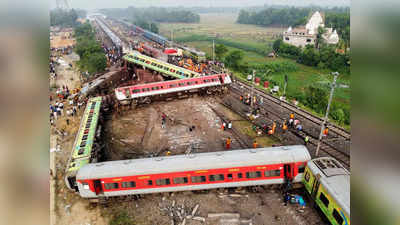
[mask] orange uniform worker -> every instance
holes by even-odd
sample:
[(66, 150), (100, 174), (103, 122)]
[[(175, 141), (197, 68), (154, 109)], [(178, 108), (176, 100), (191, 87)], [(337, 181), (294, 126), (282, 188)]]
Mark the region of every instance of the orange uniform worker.
[(229, 136), (226, 140), (226, 147), (225, 145), (226, 149), (230, 149), (231, 140)]
[(285, 132), (287, 132), (285, 131), (289, 128), (288, 127), (286, 123), (286, 119), (283, 123), (282, 128), (284, 133)]
[(323, 131), (323, 135), (326, 136), (328, 135), (329, 128), (328, 130), (327, 126)]
[(253, 148), (257, 148), (258, 144), (256, 140), (254, 140), (253, 144)]
[(294, 119), (294, 114), (292, 112), (290, 115), (290, 119)]

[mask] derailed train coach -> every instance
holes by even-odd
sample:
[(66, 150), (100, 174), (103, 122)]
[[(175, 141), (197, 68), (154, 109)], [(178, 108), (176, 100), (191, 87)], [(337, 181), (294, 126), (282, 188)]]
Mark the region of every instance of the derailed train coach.
[(185, 155), (126, 160), (87, 164), (80, 169), (77, 175), (78, 192), (82, 198), (99, 198), (128, 195), (195, 190), (274, 184), (283, 184), (288, 179), (295, 183), (301, 183), (306, 164), (311, 158), (307, 148), (301, 145), (288, 146), (239, 150), (218, 152), (200, 153)]
[(350, 225), (350, 174), (336, 159), (329, 157), (323, 157), (321, 158), (314, 159), (308, 162), (305, 171), (303, 182), (306, 190), (316, 205), (323, 213), (332, 225)]

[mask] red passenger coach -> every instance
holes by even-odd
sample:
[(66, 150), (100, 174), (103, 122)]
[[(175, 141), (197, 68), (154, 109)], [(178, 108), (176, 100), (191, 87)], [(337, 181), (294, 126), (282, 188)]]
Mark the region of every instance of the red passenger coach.
[(151, 158), (116, 161), (88, 164), (81, 168), (76, 176), (80, 195), (85, 198), (94, 198), (164, 192), (169, 192), (206, 189), (236, 187), (257, 185), (280, 184), (284, 183), (287, 177), (296, 183), (301, 182), (306, 162), (311, 159), (309, 152), (305, 146), (298, 145), (296, 146), (289, 146), (214, 152)]
[(199, 90), (203, 90), (210, 94), (215, 91), (220, 87), (230, 84), (231, 82), (230, 76), (227, 74), (217, 74), (213, 75), (191, 78), (168, 81), (158, 82), (122, 87), (115, 89), (116, 98), (120, 101), (128, 100), (133, 99), (142, 99), (144, 102), (146, 97), (150, 97), (159, 96), (171, 93), (175, 93), (180, 92), (184, 93), (189, 92), (194, 92)]

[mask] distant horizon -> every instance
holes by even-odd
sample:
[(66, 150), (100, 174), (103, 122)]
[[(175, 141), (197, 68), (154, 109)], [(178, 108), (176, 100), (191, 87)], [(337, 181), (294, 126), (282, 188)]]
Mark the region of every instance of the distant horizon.
[[(187, 0), (115, 0), (111, 2), (104, 0), (89, 1), (83, 0), (66, 0), (70, 8), (79, 9), (83, 9), (89, 11), (110, 8), (126, 8), (130, 7), (141, 8), (155, 7), (174, 8), (192, 8), (196, 7), (203, 8), (239, 8), (262, 7), (266, 5), (273, 6), (283, 6), (306, 7), (312, 6), (327, 7), (350, 7), (350, 0), (245, 0), (247, 1), (239, 0), (200, 0), (195, 2)], [(50, 9), (55, 9), (57, 5), (55, 0), (50, 1)]]

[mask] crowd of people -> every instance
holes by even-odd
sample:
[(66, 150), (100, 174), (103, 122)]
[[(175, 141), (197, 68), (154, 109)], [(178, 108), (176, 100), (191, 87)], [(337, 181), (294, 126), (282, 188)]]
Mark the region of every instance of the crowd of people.
[(104, 45), (102, 45), (102, 49), (103, 48), (107, 58), (110, 67), (111, 66), (117, 64), (119, 64), (122, 56), (122, 48), (114, 45), (111, 47), (107, 47)]
[(83, 98), (78, 95), (71, 96), (69, 89), (65, 84), (63, 87), (56, 90), (55, 97), (50, 93), (50, 102), (49, 106), (50, 112), (50, 125), (54, 125), (57, 120), (61, 117), (66, 117), (66, 122), (69, 126), (69, 118), (77, 115), (77, 112), (81, 110), (86, 104), (88, 98)]

